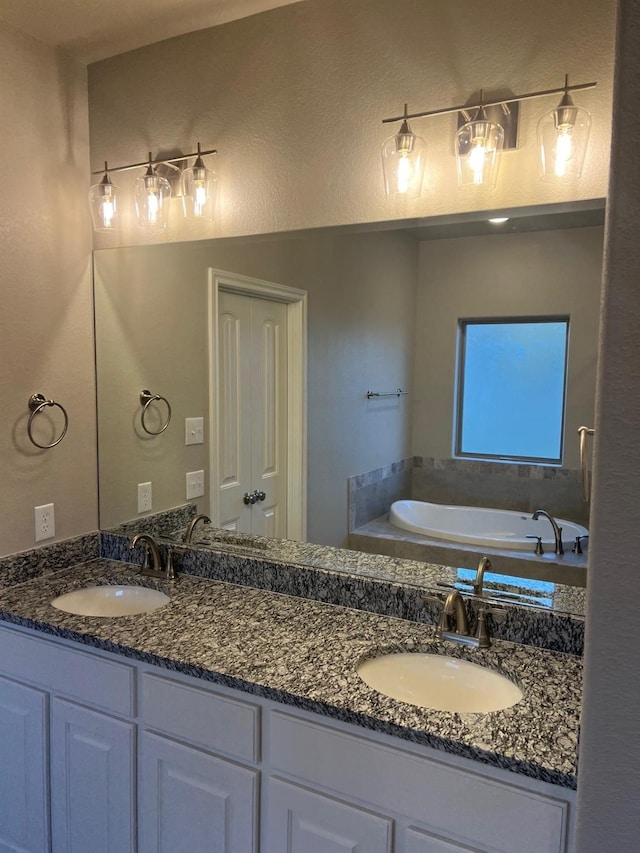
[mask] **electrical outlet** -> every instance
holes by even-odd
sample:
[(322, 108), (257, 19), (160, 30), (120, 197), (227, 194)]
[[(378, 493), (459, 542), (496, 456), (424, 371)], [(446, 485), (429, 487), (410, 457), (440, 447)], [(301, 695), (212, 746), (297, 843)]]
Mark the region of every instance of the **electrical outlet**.
[(189, 499), (200, 497), (204, 495), (204, 470), (192, 472), (186, 473), (186, 498)]
[(198, 417), (194, 418), (185, 418), (185, 445), (192, 445), (204, 443), (204, 417)]
[(55, 526), (54, 503), (38, 506), (34, 508), (35, 526), (35, 541), (37, 542), (55, 537)]
[(138, 513), (146, 512), (152, 509), (152, 482), (138, 483)]

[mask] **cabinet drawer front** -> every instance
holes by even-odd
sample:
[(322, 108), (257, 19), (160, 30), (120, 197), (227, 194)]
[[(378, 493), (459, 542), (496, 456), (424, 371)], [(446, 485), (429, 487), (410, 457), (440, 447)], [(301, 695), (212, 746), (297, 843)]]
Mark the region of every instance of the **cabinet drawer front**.
[[(565, 850), (569, 806), (559, 790), (559, 800), (526, 789), (526, 779), (518, 788), (519, 777), (513, 773), (513, 783), (499, 781), (476, 770), (470, 762), (469, 770), (411, 753), (409, 748), (394, 748), (275, 711), (271, 720), (271, 752), (273, 768), (350, 798), (362, 800), (387, 812), (406, 816), (445, 838), (452, 837), (471, 848), (524, 853), (560, 853)], [(454, 807), (456, 803), (465, 803), (463, 808)]]
[(35, 683), (52, 691), (124, 716), (132, 716), (134, 712), (134, 667), (57, 644), (52, 640), (42, 640), (7, 629), (0, 629), (0, 655), (4, 674)]
[(141, 701), (141, 712), (145, 725), (174, 735), (214, 751), (253, 763), (259, 760), (259, 736), (260, 708), (253, 704), (230, 698), (203, 688), (193, 686), (145, 673), (142, 680)]
[(269, 784), (268, 829), (267, 853), (360, 853), (391, 853), (393, 823), (390, 819), (277, 779), (270, 779)]

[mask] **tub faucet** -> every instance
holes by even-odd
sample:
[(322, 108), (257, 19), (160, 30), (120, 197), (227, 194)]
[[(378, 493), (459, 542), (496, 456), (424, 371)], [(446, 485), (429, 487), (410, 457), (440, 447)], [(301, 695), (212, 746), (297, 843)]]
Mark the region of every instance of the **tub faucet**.
[(475, 580), (473, 583), (473, 590), (475, 595), (481, 596), (483, 592), (483, 583), (485, 570), (486, 571), (492, 572), (492, 565), (490, 560), (487, 556), (483, 556), (478, 563)]
[(551, 523), (553, 530), (555, 542), (555, 554), (560, 555), (564, 555), (564, 550), (562, 540), (562, 528), (558, 526), (558, 524), (549, 512), (543, 509), (537, 509), (532, 516), (532, 520), (538, 520), (540, 516), (545, 517)]
[(195, 528), (200, 521), (204, 523), (211, 523), (211, 519), (207, 515), (203, 514), (198, 514), (191, 520), (184, 534), (183, 539), (184, 543), (190, 543), (192, 540)]

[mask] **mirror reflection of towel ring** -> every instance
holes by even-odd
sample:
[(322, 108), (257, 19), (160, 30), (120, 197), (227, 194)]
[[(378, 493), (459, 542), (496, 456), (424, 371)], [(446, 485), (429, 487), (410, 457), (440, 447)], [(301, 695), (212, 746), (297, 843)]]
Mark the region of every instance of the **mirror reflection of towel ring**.
[[(49, 449), (54, 447), (62, 441), (66, 434), (69, 422), (68, 415), (64, 407), (59, 403), (52, 400), (48, 400), (41, 394), (37, 393), (32, 395), (29, 399), (28, 406), (31, 412), (28, 420), (27, 429), (28, 437), (35, 446), (41, 449)], [(40, 444), (33, 436), (32, 430), (35, 417), (47, 407), (56, 407), (60, 409), (64, 417), (64, 423), (63, 428), (58, 438), (48, 444)]]
[[(159, 435), (166, 430), (170, 423), (172, 411), (171, 406), (166, 398), (160, 395), (154, 395), (148, 390), (142, 390), (140, 393), (140, 402), (142, 405), (141, 423), (144, 430), (151, 435)], [(153, 430), (148, 428), (145, 422), (145, 417), (149, 407), (152, 403), (158, 401), (162, 401), (166, 404), (167, 410), (167, 415), (166, 420), (159, 430)]]

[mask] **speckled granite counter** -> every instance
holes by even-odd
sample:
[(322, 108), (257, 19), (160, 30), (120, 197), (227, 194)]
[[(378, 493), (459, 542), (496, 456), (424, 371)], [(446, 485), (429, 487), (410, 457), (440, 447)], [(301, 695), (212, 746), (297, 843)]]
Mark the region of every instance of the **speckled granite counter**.
[[(57, 595), (75, 588), (102, 583), (135, 583), (167, 587), (137, 575), (129, 565), (103, 559), (85, 563), (0, 590), (0, 619), (174, 670), (401, 738), (569, 788), (576, 788), (576, 765), (581, 689), (581, 660), (576, 657), (497, 641), (490, 650), (474, 650), (433, 641), (433, 627), (380, 615), (181, 574), (170, 591), (171, 603), (153, 613), (112, 619), (76, 616), (58, 611), (48, 603)], [(489, 665), (518, 683), (525, 697), (511, 709), (487, 714), (458, 714), (424, 709), (393, 700), (367, 687), (356, 674), (358, 660), (394, 649), (445, 652), (450, 655)]]

